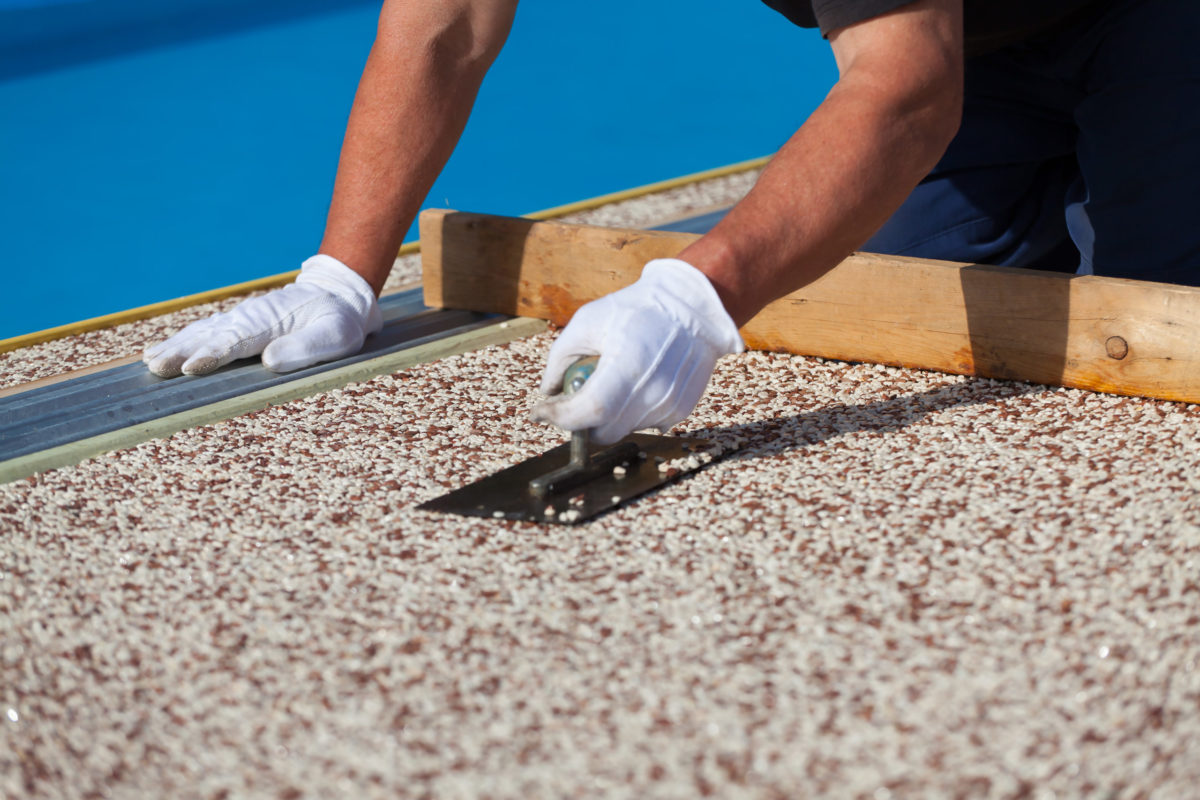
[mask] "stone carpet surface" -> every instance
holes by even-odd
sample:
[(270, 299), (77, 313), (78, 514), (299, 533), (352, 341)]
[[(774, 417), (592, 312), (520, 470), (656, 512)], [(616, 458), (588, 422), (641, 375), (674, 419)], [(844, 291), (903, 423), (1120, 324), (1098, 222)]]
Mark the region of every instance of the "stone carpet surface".
[(724, 358), (698, 411), (675, 430), (708, 437), (734, 452), (659, 492), (583, 525), (554, 527), (421, 513), (415, 504), (560, 443), (562, 434), (526, 420), (552, 333), (426, 365), (155, 441), (0, 487), (0, 797), (795, 798), (1190, 798), (1200, 782), (1200, 408), (1181, 404), (764, 353)]

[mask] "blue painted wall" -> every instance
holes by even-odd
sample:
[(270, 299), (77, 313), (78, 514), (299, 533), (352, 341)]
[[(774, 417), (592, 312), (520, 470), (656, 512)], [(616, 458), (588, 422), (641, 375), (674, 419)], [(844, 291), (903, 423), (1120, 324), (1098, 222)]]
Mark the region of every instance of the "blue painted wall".
[[(179, 1), (168, 5), (107, 0), (32, 5), (0, 0), (0, 231), (7, 276), (0, 297), (0, 338), (293, 269), (319, 244), (346, 118), (374, 31), (378, 3)], [(516, 215), (774, 152), (824, 95), (835, 77), (832, 57), (818, 35), (797, 29), (754, 0), (614, 0), (603, 5), (525, 0), (509, 43), (486, 82), (464, 139), (425, 204)]]

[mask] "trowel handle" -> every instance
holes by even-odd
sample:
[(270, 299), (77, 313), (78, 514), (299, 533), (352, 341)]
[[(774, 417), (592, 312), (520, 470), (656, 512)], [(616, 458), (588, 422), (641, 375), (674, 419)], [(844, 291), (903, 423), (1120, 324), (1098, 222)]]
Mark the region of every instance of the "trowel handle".
[(599, 360), (599, 356), (589, 356), (576, 361), (565, 370), (562, 387), (562, 393), (568, 395), (578, 391), (591, 376), (594, 371)]
[[(599, 360), (599, 356), (589, 356), (576, 361), (565, 370), (563, 379), (562, 390), (563, 395), (569, 395), (578, 391), (591, 376)], [(570, 452), (569, 469), (580, 470), (585, 469), (589, 462), (589, 434), (587, 430), (579, 430), (572, 433)]]

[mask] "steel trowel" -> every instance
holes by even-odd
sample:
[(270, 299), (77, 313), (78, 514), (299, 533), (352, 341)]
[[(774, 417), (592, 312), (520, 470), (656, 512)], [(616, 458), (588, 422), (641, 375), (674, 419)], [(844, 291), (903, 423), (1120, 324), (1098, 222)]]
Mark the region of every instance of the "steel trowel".
[[(570, 442), (420, 505), (418, 509), (482, 517), (560, 524), (580, 523), (694, 471), (712, 461), (717, 453), (712, 442), (701, 439), (634, 433), (608, 447), (592, 445), (587, 431), (574, 431)], [(564, 374), (563, 394), (570, 394), (581, 389), (596, 367), (598, 358), (592, 357), (575, 362)]]

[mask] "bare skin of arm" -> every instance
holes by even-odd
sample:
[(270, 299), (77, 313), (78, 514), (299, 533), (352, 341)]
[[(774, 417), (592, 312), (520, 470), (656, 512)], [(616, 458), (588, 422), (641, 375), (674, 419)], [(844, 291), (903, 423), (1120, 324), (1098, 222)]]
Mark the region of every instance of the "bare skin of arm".
[(461, 135), (483, 79), (507, 37), (517, 5), (516, 0), (387, 0), (380, 13), (378, 33), (360, 80), (343, 143), (333, 195), (320, 252), (333, 256), (363, 276), (378, 295), (390, 271), (402, 238)]
[(825, 100), (771, 161), (751, 192), (708, 234), (684, 250), (679, 257), (708, 275), (736, 325), (743, 325), (766, 304), (820, 277), (862, 244), (886, 221), (945, 151), (961, 119), (963, 57), (961, 0), (919, 0), (892, 12), (830, 33), (830, 40), (841, 76)]

